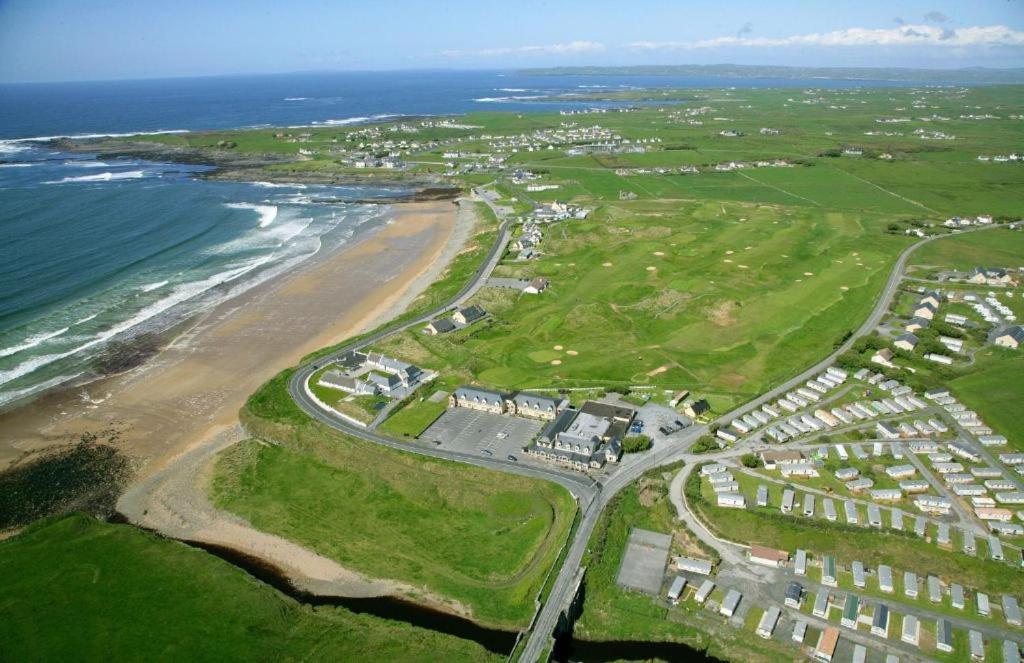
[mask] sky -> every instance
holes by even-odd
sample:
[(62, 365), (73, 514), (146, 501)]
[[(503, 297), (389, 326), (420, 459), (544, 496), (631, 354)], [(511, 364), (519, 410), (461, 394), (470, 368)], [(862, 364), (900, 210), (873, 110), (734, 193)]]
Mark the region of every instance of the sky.
[(0, 82), (66, 81), (320, 71), (420, 69), (505, 69), (552, 66), (664, 64), (744, 64), (942, 68), (1024, 66), (1024, 0), (899, 1), (687, 0), (492, 1), (488, 0), (297, 0), (274, 2), (267, 0), (0, 0)]

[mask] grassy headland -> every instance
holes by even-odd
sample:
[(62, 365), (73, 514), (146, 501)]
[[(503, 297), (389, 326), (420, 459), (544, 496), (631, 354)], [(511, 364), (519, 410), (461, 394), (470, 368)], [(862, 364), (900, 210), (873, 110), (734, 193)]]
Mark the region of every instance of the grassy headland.
[(0, 582), (5, 587), (0, 602), (0, 657), (9, 660), (306, 660), (427, 660), (480, 661), (501, 660), (472, 642), (335, 607), (312, 608), (301, 605), (210, 554), (127, 526), (102, 523), (81, 514), (38, 522), (14, 538), (0, 542)]

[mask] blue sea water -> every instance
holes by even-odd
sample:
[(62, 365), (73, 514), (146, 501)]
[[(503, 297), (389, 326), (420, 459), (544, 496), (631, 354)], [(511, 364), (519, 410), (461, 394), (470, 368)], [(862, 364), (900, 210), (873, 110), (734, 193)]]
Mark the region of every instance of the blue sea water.
[[(0, 85), (0, 406), (92, 372), (94, 358), (112, 341), (161, 328), (241, 291), (381, 222), (381, 209), (374, 205), (317, 202), (324, 199), (356, 200), (383, 194), (374, 188), (291, 186), (211, 181), (194, 177), (203, 167), (119, 159), (100, 161), (87, 155), (61, 153), (31, 138), (263, 126), (344, 125), (387, 116), (448, 114), (482, 110), (527, 112), (596, 105), (591, 103), (546, 99), (550, 94), (636, 87), (792, 87), (792, 80), (661, 77), (528, 77), (509, 72), (397, 72), (377, 73), (311, 74), (57, 84)], [(893, 84), (815, 80), (815, 88)]]

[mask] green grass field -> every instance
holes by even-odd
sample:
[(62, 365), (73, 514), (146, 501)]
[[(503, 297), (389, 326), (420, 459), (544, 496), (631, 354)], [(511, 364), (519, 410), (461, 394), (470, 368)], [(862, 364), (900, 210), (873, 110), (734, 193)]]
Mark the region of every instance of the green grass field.
[(146, 533), (131, 526), (106, 524), (79, 514), (55, 520), (41, 521), (0, 544), (0, 581), (5, 589), (0, 599), (0, 658), (7, 660), (185, 660), (208, 661), (241, 660), (428, 660), (479, 661), (501, 660), (474, 643), (402, 624), (333, 607), (312, 608), (301, 605), (211, 554)]
[[(969, 270), (979, 266), (992, 267), (1019, 267), (1024, 261), (1024, 233), (1005, 230), (994, 230), (985, 232), (965, 234), (929, 243), (914, 253), (911, 263), (919, 265), (933, 265), (948, 269)], [(974, 287), (980, 290), (988, 290), (984, 285)]]
[(872, 230), (875, 221), (863, 215), (725, 203), (609, 203), (592, 221), (567, 223), (548, 229), (544, 257), (528, 264), (508, 263), (499, 267), (496, 275), (513, 277), (544, 276), (553, 283), (542, 295), (513, 297), (500, 302), (478, 301), (495, 315), (495, 322), (459, 333), (429, 338), (415, 329), (377, 345), (380, 350), (446, 373), (457, 373), (466, 380), (504, 388), (610, 387), (649, 384), (667, 389), (689, 388), (711, 396), (712, 404), (723, 409), (745, 397), (752, 396), (820, 357), (868, 312), (893, 258), (907, 241)]
[(282, 443), (268, 446), (252, 441), (231, 447), (218, 458), (211, 486), (211, 497), (218, 506), (248, 519), (256, 528), (289, 538), (370, 577), (396, 579), (465, 606), (479, 622), (501, 626), (523, 626), (534, 613), (533, 601), (570, 528), (576, 508), (570, 493), (555, 484), (390, 450), (346, 436), (305, 418), (287, 397), (285, 376), (267, 384), (251, 399), (246, 416), (249, 430)]

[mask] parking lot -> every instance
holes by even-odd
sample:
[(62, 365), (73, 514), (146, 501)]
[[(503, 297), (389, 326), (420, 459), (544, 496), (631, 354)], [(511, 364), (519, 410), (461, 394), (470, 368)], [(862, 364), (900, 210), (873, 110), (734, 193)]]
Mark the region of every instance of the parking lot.
[(448, 450), (504, 459), (511, 454), (521, 460), (523, 455), (522, 450), (540, 431), (545, 422), (517, 417), (500, 415), (463, 408), (454, 408), (447, 411), (421, 435), (421, 439), (430, 442), (441, 441), (440, 446)]

